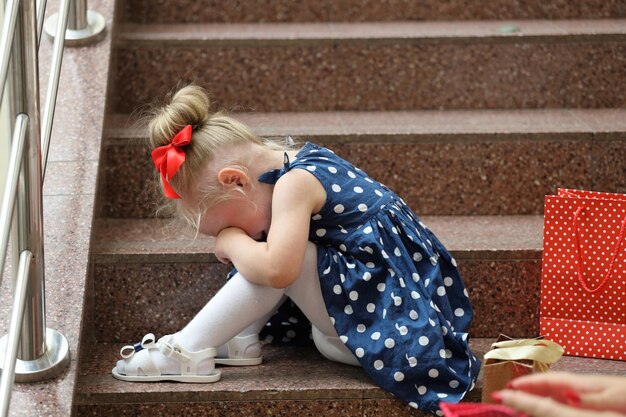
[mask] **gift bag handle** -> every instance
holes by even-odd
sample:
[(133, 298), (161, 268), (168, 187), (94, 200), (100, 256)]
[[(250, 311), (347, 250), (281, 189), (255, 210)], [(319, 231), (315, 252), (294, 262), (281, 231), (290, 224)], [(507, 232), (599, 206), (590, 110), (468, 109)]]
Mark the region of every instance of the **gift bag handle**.
[(541, 339), (522, 339), (520, 340), (515, 340), (496, 342), (491, 345), (492, 349), (484, 355), (485, 360), (491, 359), (502, 361), (533, 360), (545, 364), (553, 364), (559, 360), (564, 352), (564, 348), (553, 341)]
[(582, 258), (579, 237), (579, 216), (585, 208), (581, 206), (575, 211), (573, 219), (574, 227), (575, 231), (574, 235), (577, 252), (577, 257), (576, 268), (579, 282), (586, 291), (593, 293), (600, 290), (607, 282), (613, 269), (614, 263), (617, 257), (622, 243), (626, 234), (626, 216), (622, 222), (617, 242), (611, 258), (610, 264), (605, 276), (602, 281), (597, 287), (593, 288), (587, 285), (582, 275), (581, 267), (582, 265)]

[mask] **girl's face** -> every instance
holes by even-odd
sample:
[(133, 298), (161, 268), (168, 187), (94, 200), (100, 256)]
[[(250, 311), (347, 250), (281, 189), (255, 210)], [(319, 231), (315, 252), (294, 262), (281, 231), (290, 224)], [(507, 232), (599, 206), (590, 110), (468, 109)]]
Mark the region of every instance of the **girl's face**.
[[(277, 163), (273, 151), (247, 149), (241, 150), (231, 150), (224, 154), (216, 155), (214, 160), (235, 160), (246, 159), (241, 155), (250, 154), (254, 156), (255, 169), (243, 170), (236, 166), (228, 166), (219, 168), (216, 174), (207, 164), (207, 172), (201, 178), (213, 178), (217, 185), (223, 187), (224, 192), (229, 193), (229, 199), (214, 206), (204, 212), (200, 222), (199, 232), (211, 236), (215, 237), (224, 229), (230, 227), (236, 227), (243, 230), (247, 235), (256, 240), (264, 240), (268, 234), (271, 218), (271, 207), (273, 186), (266, 184), (259, 183), (257, 179), (261, 172), (282, 166), (282, 154), (278, 153)], [(199, 201), (201, 184), (191, 188), (197, 192), (190, 194), (188, 202)]]
[(267, 235), (269, 228), (271, 216), (271, 210), (270, 205), (256, 202), (246, 196), (240, 195), (218, 204), (204, 212), (200, 223), (199, 232), (214, 237), (218, 235), (221, 230), (230, 227), (236, 227), (243, 230), (250, 237), (255, 240), (264, 240)]

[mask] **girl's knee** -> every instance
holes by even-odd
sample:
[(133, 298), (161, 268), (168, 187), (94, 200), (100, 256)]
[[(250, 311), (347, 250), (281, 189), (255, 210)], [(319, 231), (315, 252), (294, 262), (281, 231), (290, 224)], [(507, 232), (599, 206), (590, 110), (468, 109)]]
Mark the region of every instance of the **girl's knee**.
[(355, 366), (361, 366), (358, 360), (340, 339), (334, 331), (330, 334), (325, 334), (314, 326), (312, 326), (312, 334), (315, 345), (319, 352), (326, 358), (335, 362)]
[(317, 264), (317, 247), (314, 243), (309, 241), (307, 244), (305, 252), (304, 262), (308, 264), (309, 263)]

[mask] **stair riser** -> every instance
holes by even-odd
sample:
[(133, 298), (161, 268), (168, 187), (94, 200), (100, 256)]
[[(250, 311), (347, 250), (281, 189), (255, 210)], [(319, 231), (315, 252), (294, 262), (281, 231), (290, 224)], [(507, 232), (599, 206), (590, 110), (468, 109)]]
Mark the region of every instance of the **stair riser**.
[(265, 112), (289, 111), (451, 109), (544, 108), (613, 108), (626, 106), (626, 79), (623, 75), (623, 62), (626, 58), (626, 44), (622, 41), (598, 43), (577, 41), (570, 37), (568, 42), (494, 43), (459, 42), (451, 43), (412, 44), (401, 40), (391, 44), (354, 41), (335, 44), (327, 42), (318, 45), (220, 46), (209, 44), (193, 48), (159, 46), (118, 48), (114, 111), (127, 113), (164, 96), (168, 91), (192, 81), (206, 87), (211, 93), (217, 107)]
[(200, 309), (219, 289), (225, 282), (225, 277), (231, 268), (219, 263), (177, 263), (157, 264), (151, 263), (127, 264), (117, 263), (113, 264), (96, 264), (94, 270), (94, 317), (93, 324), (96, 341), (129, 342), (149, 332), (162, 335), (176, 332), (186, 323), (190, 321)]
[(198, 403), (157, 403), (143, 404), (139, 403), (80, 405), (76, 407), (76, 415), (81, 416), (134, 416), (143, 415), (160, 416), (219, 417), (227, 416), (248, 417), (268, 416), (287, 417), (307, 416), (350, 417), (431, 417), (430, 413), (416, 411), (398, 400), (384, 399), (365, 399), (323, 400), (316, 399), (312, 400), (252, 401), (248, 402), (242, 401), (222, 401)]
[[(513, 140), (463, 141), (459, 139), (440, 143), (418, 142), (419, 138), (402, 138), (410, 143), (391, 143), (395, 138), (387, 138), (383, 144), (353, 141), (347, 142), (340, 137), (305, 138), (324, 144), (400, 194), (419, 215), (467, 215), (542, 214), (544, 195), (553, 194), (557, 187), (592, 189), (601, 191), (626, 192), (626, 160), (622, 157), (626, 152), (626, 140), (593, 140), (590, 133), (585, 139), (569, 140), (541, 140), (525, 139)], [(156, 172), (148, 151), (139, 146), (109, 144), (104, 150), (100, 187), (100, 217), (154, 217), (159, 194)]]
[[(98, 342), (113, 342), (126, 343), (139, 338), (149, 332), (164, 334), (174, 333), (184, 326), (220, 288), (229, 269), (224, 265), (216, 263), (170, 263), (166, 264), (146, 263), (95, 264), (95, 273), (93, 330)], [(540, 282), (540, 260), (468, 260), (459, 259), (459, 266), (468, 288), (475, 312), (471, 334), (475, 337), (495, 337), (501, 332), (513, 336), (529, 336), (537, 334)], [(529, 308), (518, 308), (525, 304)]]
[(418, 1), (410, 0), (309, 0), (299, 3), (295, 8), (293, 0), (244, 0), (225, 2), (189, 0), (172, 2), (165, 0), (124, 1), (120, 8), (125, 20), (140, 23), (213, 22), (298, 22), (343, 21), (448, 20), (547, 19), (560, 19), (622, 17), (626, 14), (626, 6), (618, 0), (596, 1), (588, 1), (578, 0), (565, 2), (557, 0), (545, 1), (540, 0), (520, 1), (499, 0), (491, 1), (488, 8), (481, 0), (468, 1), (462, 0), (445, 1), (435, 0)]

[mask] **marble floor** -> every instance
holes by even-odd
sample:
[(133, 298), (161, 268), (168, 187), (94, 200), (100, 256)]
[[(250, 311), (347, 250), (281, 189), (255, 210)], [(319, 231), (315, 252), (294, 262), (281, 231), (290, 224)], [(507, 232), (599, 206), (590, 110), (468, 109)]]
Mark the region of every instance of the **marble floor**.
[[(89, 9), (101, 13), (107, 21), (105, 38), (94, 45), (79, 47), (66, 47), (59, 86), (58, 99), (43, 193), (45, 246), (47, 327), (60, 331), (68, 339), (71, 353), (71, 365), (59, 376), (53, 380), (29, 384), (16, 384), (13, 391), (9, 416), (70, 416), (77, 365), (79, 340), (89, 256), (100, 148), (105, 112), (114, 2), (106, 0), (90, 0)], [(11, 281), (8, 265), (0, 289), (0, 335), (7, 334), (11, 306)], [(51, 39), (43, 38), (40, 49), (40, 75), (41, 103), (45, 102), (52, 47)], [(48, 1), (47, 16), (56, 11), (58, 1)]]

